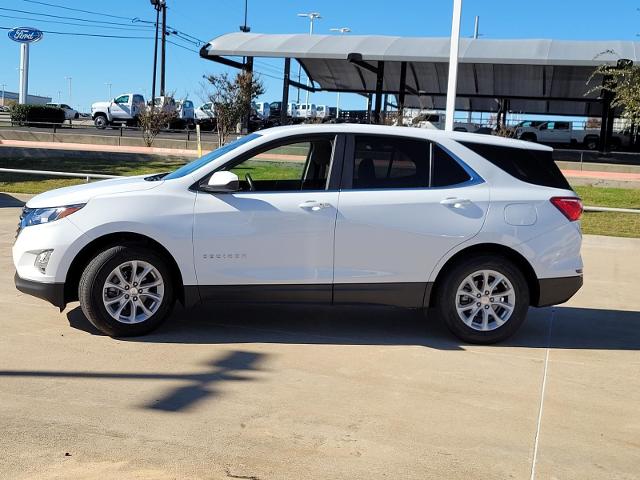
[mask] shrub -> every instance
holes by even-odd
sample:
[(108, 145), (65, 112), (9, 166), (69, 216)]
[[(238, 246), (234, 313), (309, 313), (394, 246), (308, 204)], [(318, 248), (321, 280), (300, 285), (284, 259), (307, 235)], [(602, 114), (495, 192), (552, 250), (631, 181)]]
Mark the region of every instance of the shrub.
[(65, 120), (65, 113), (63, 109), (57, 107), (41, 105), (21, 104), (17, 104), (11, 107), (10, 115), (12, 124), (17, 125), (35, 125), (33, 126), (43, 125), (62, 124)]

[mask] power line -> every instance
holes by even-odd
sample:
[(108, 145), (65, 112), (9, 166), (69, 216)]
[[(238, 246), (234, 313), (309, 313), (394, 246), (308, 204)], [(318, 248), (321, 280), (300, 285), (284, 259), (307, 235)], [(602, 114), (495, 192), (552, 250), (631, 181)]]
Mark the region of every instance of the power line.
[(58, 5), (48, 3), (40, 1), (34, 0), (22, 0), (29, 3), (39, 4), (52, 7), (57, 8), (91, 14), (94, 15), (99, 15), (104, 17), (119, 18), (117, 19), (132, 20), (127, 17), (98, 12), (91, 11), (79, 9)]
[(124, 26), (133, 27), (137, 27), (134, 25), (117, 22), (102, 21), (96, 20), (86, 19), (75, 17), (60, 16), (51, 14), (47, 14), (29, 11), (14, 9), (0, 7), (0, 10), (20, 13), (61, 19), (66, 20), (74, 20), (93, 23)]
[[(107, 34), (93, 34), (77, 32), (63, 32), (42, 30), (43, 33), (53, 34), (74, 36), (97, 37), (103, 38), (124, 39), (146, 39), (150, 40), (154, 37), (132, 36), (106, 35)], [(0, 26), (0, 30), (11, 30), (14, 28), (10, 27)]]
[(49, 20), (26, 17), (17, 16), (5, 15), (0, 14), (0, 17), (5, 18), (18, 19), (44, 23), (59, 24), (78, 26), (86, 28), (98, 28), (119, 30), (130, 31), (150, 31), (146, 28), (129, 28), (113, 26), (89, 25), (79, 23), (58, 21), (54, 20)]

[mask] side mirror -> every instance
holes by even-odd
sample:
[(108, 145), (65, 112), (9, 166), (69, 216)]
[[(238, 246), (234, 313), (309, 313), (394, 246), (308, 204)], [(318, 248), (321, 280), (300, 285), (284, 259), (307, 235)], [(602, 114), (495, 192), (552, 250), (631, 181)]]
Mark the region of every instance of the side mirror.
[(209, 179), (206, 185), (200, 187), (205, 191), (215, 193), (224, 193), (235, 192), (240, 189), (239, 179), (237, 175), (229, 171), (217, 171)]

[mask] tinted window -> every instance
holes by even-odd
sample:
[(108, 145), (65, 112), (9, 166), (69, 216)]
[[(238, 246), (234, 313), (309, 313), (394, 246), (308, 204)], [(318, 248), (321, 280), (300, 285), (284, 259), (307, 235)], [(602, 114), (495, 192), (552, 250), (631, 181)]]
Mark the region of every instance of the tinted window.
[(373, 136), (356, 136), (353, 177), (353, 188), (367, 189), (376, 188), (423, 188), (448, 186), (457, 184), (467, 181), (470, 177), (463, 168), (440, 147), (427, 141), (423, 140), (395, 137)]
[(128, 103), (129, 100), (129, 96), (127, 95), (123, 95), (115, 99), (115, 103), (120, 104), (124, 104)]
[(543, 151), (466, 142), (460, 142), (465, 146), (519, 180), (536, 185), (572, 190), (570, 186), (553, 160), (551, 151)]
[(431, 172), (431, 178), (430, 187), (444, 187), (459, 184), (470, 180), (470, 175), (463, 169), (461, 165), (439, 146), (434, 144), (433, 149)]

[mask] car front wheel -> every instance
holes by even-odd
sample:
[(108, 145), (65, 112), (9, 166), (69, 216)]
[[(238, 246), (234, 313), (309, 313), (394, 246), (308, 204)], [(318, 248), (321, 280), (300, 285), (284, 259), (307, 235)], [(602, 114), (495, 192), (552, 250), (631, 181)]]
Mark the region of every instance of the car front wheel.
[(461, 262), (449, 271), (437, 289), (436, 308), (439, 315), (454, 334), (464, 342), (480, 344), (490, 344), (505, 340), (516, 332), (525, 320), (529, 304), (529, 288), (523, 274), (513, 263), (502, 257), (487, 255), (465, 262)]
[(154, 330), (169, 316), (174, 303), (174, 291), (169, 270), (164, 259), (152, 252), (129, 246), (115, 246), (100, 253), (87, 265), (80, 279), (78, 292), (82, 311), (91, 323), (102, 332), (110, 336), (120, 337), (142, 335)]

